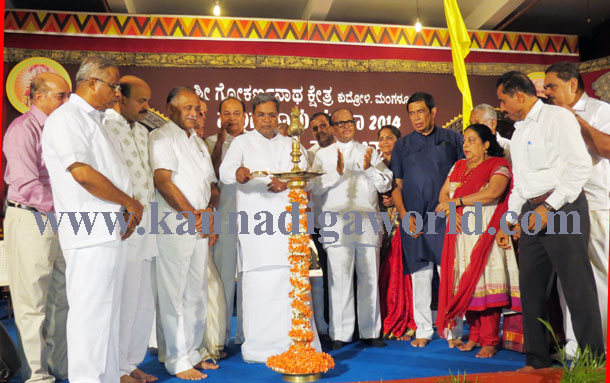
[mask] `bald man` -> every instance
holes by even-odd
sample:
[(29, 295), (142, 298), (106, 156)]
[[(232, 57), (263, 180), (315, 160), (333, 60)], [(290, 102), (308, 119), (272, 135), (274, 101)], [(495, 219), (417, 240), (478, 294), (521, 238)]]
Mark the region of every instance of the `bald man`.
[(145, 81), (134, 76), (124, 76), (120, 79), (121, 95), (113, 109), (108, 109), (105, 113), (104, 127), (121, 151), (128, 166), (135, 198), (144, 206), (143, 218), (137, 230), (143, 231), (143, 235), (138, 234), (129, 238), (126, 253), (126, 260), (120, 316), (119, 365), (122, 383), (152, 382), (158, 378), (144, 372), (137, 367), (144, 359), (152, 327), (154, 313), (153, 292), (151, 285), (151, 275), (152, 261), (158, 254), (156, 236), (151, 234), (150, 221), (150, 203), (155, 201), (154, 181), (149, 161), (148, 144), (148, 130), (139, 123), (147, 114), (152, 91)]
[(65, 286), (65, 261), (59, 245), (57, 234), (48, 229), (41, 235), (32, 212), (36, 211), (45, 212), (54, 211), (49, 175), (42, 157), (41, 138), (43, 127), (48, 115), (61, 105), (66, 102), (70, 94), (70, 87), (60, 75), (47, 72), (36, 76), (30, 84), (30, 109), (12, 122), (5, 133), (3, 149), (7, 160), (6, 165), (5, 180), (8, 186), (8, 207), (4, 223), (6, 248), (8, 259), (8, 276), (16, 323), (24, 353), (25, 361), (21, 376), (25, 382), (53, 382), (56, 378), (60, 380), (67, 378), (66, 335), (66, 320), (68, 307)]

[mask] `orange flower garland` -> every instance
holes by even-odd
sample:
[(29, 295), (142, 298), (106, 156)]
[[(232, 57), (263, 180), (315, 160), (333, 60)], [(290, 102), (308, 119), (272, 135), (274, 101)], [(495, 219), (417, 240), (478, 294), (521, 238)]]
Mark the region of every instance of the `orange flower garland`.
[[(290, 190), (289, 195), (290, 202), (299, 202), (299, 234), (289, 236), (289, 242), (290, 282), (293, 290), (288, 294), (292, 300), (291, 306), (292, 318), (290, 332), (291, 344), (288, 350), (281, 354), (272, 356), (267, 359), (266, 365), (278, 373), (301, 375), (325, 372), (334, 367), (334, 361), (329, 354), (317, 351), (310, 345), (314, 338), (314, 334), (311, 328), (310, 321), (312, 314), (311, 306), (309, 273), (310, 261), (309, 238), (305, 213), (307, 206), (307, 194), (302, 190)], [(288, 205), (285, 210), (292, 213), (292, 206)], [(292, 230), (292, 225), (288, 224), (288, 230)]]

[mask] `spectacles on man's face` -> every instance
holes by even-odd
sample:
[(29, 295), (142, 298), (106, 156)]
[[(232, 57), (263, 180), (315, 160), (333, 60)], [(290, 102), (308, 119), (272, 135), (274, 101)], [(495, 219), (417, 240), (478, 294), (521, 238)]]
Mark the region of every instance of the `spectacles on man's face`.
[(264, 113), (260, 112), (255, 114), (255, 117), (261, 120), (263, 120), (266, 118), (275, 119), (277, 118), (277, 114), (275, 113)]
[(355, 121), (354, 119), (350, 119), (352, 120), (340, 121), (335, 121), (331, 122), (331, 125), (334, 127), (344, 128), (348, 126), (354, 126), (356, 122)]
[(106, 81), (96, 77), (91, 77), (92, 80), (93, 78), (96, 82), (97, 81), (101, 82), (107, 85), (116, 92), (120, 92), (121, 90), (121, 86), (120, 84), (112, 83)]

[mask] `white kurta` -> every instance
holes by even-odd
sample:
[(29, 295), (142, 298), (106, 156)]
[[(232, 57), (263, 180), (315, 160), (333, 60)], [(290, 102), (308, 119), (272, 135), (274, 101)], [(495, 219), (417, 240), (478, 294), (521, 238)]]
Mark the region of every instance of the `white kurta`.
[[(180, 235), (176, 233), (176, 227), (185, 221), (176, 218), (176, 212), (157, 191), (157, 200), (159, 204), (159, 216), (162, 217), (164, 212), (172, 212), (166, 220), (172, 234), (158, 234), (159, 257), (156, 262), (157, 291), (159, 303), (159, 315), (166, 346), (165, 366), (168, 372), (173, 375), (192, 368), (202, 359), (198, 349), (201, 344), (205, 324), (207, 301), (206, 265), (208, 253), (208, 239), (188, 234)], [(166, 169), (172, 172), (171, 180), (193, 207), (197, 210), (207, 208), (211, 193), (211, 184), (216, 180), (209, 154), (199, 146), (195, 132), (191, 130), (190, 135), (170, 121), (150, 134), (150, 155), (153, 171), (157, 169)]]
[(148, 342), (152, 328), (154, 312), (153, 294), (151, 283), (151, 260), (159, 254), (155, 235), (151, 234), (150, 203), (155, 200), (154, 182), (149, 161), (148, 144), (148, 130), (137, 122), (132, 126), (118, 113), (112, 109), (105, 111), (106, 116), (104, 127), (107, 131), (119, 144), (129, 170), (134, 190), (134, 196), (144, 207), (144, 213), (139, 226), (144, 230), (144, 235), (136, 232), (127, 241), (127, 259), (121, 306), (120, 345), (120, 356), (119, 361), (121, 375), (129, 375), (143, 360), (146, 354)]
[[(383, 224), (376, 231), (370, 222), (367, 213), (379, 213), (378, 194), (391, 190), (392, 174), (376, 151), (372, 152), (371, 166), (364, 171), (364, 156), (368, 146), (352, 141), (346, 143), (337, 142), (317, 152), (312, 169), (322, 171), (326, 173), (313, 182), (312, 189), (318, 200), (323, 201), (322, 211), (338, 213), (337, 223), (327, 229), (337, 234), (338, 238), (334, 244), (324, 241), (328, 256), (330, 312), (329, 334), (331, 339), (347, 342), (351, 341), (355, 323), (353, 276), (355, 269), (358, 277), (358, 322), (361, 339), (378, 338), (381, 328), (381, 321), (378, 290), (379, 252)], [(346, 225), (354, 219), (354, 214), (342, 215), (349, 212), (356, 212), (362, 219), (362, 233), (349, 234), (344, 232)], [(336, 169), (337, 165), (338, 150), (342, 152), (344, 164), (344, 173), (340, 176)]]
[[(268, 357), (285, 351), (289, 345), (290, 308), (289, 289), (288, 236), (280, 233), (277, 227), (277, 220), (288, 204), (288, 190), (278, 193), (266, 191), (271, 177), (253, 178), (245, 184), (237, 184), (237, 193), (236, 208), (246, 214), (248, 221), (246, 225), (239, 224), (239, 255), (243, 270), (243, 321), (245, 341), (242, 346), (242, 357), (248, 362), (265, 362)], [(220, 182), (231, 185), (236, 183), (236, 170), (243, 165), (252, 171), (285, 172), (293, 169), (290, 156), (292, 139), (277, 134), (271, 139), (267, 139), (255, 130), (239, 136), (234, 139), (220, 167)], [(255, 234), (255, 226), (265, 219), (259, 212), (268, 211), (273, 220), (273, 234)], [(303, 169), (307, 168), (306, 155), (302, 155), (300, 165)], [(248, 234), (240, 234), (247, 229)], [(319, 340), (315, 344), (319, 349)]]
[[(67, 220), (60, 223), (59, 238), (66, 262), (66, 289), (69, 306), (67, 323), (68, 373), (71, 382), (119, 382), (119, 311), (122, 289), (125, 255), (118, 227), (110, 234), (103, 218), (98, 216), (89, 233), (83, 228), (76, 234)], [(51, 114), (46, 122), (42, 137), (43, 157), (50, 175), (56, 212), (108, 212), (114, 220), (122, 207), (118, 205), (93, 196), (74, 180), (67, 168), (75, 162), (87, 164), (102, 174), (119, 189), (131, 196), (132, 190), (129, 173), (120, 149), (102, 127), (104, 115), (76, 94), (72, 94), (68, 102)], [(92, 219), (94, 214), (88, 213)]]

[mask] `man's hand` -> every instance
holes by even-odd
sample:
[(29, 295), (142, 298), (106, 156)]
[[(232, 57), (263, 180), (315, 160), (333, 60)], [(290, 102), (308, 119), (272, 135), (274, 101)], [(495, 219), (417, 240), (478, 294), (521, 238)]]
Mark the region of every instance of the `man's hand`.
[(253, 178), (249, 169), (245, 167), (242, 166), (236, 170), (236, 179), (238, 183), (244, 184), (246, 183)]
[(384, 194), (382, 196), (382, 202), (385, 207), (392, 207), (394, 206), (394, 202), (392, 197), (390, 194), (389, 196)]
[(547, 217), (546, 213), (550, 211), (543, 206), (545, 205), (540, 205), (534, 210), (533, 214), (530, 215), (528, 221), (528, 228), (531, 233), (535, 230), (535, 219), (536, 215), (540, 216), (542, 223), (542, 227), (541, 225), (540, 231), (545, 229), (547, 225)]
[(500, 229), (496, 234), (495, 238), (496, 240), (497, 245), (501, 248), (506, 249), (510, 249), (511, 247), (511, 243), (509, 235), (505, 233)]
[(222, 125), (218, 133), (217, 137), (217, 141), (216, 145), (222, 145), (224, 142), (226, 138), (227, 126), (228, 128), (229, 123), (226, 123)]
[(218, 234), (210, 234), (209, 239), (209, 241), (208, 246), (211, 247), (215, 246), (215, 245), (217, 242), (218, 238)]
[(372, 156), (373, 150), (373, 148), (369, 146), (366, 150), (364, 157), (364, 159), (363, 170), (367, 170), (371, 165)]
[(340, 150), (338, 148), (337, 150), (337, 168), (336, 168), (339, 175), (342, 175), (344, 170), (344, 163), (343, 156)]
[(283, 191), (287, 189), (287, 183), (283, 182), (277, 178), (275, 177), (271, 177), (271, 182), (266, 186), (268, 187), (268, 191), (277, 193)]
[[(214, 217), (212, 208), (207, 208), (205, 209), (201, 209), (194, 212), (196, 219), (196, 229), (200, 234), (202, 238), (210, 237), (214, 231)], [(211, 213), (208, 216), (208, 234), (202, 233), (203, 229), (203, 212)]]
[(126, 211), (123, 213), (125, 220), (129, 219), (127, 229), (124, 233), (122, 233), (121, 239), (124, 240), (131, 236), (141, 221), (143, 213), (143, 206), (138, 200), (131, 198), (127, 203), (125, 207)]
[[(417, 228), (416, 222), (416, 218), (412, 215), (410, 215), (409, 218), (409, 230), (411, 233), (415, 233), (415, 232)], [(419, 236), (423, 235), (423, 230), (415, 234), (411, 234), (411, 237), (416, 238), (421, 237)]]

